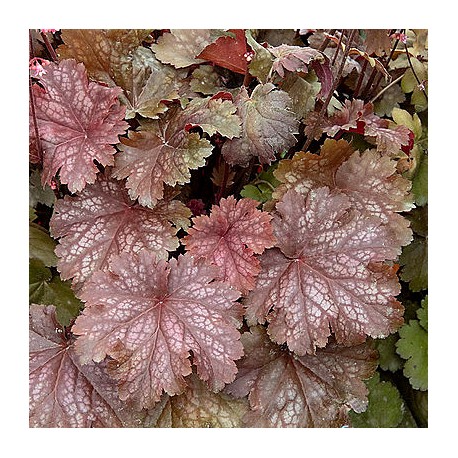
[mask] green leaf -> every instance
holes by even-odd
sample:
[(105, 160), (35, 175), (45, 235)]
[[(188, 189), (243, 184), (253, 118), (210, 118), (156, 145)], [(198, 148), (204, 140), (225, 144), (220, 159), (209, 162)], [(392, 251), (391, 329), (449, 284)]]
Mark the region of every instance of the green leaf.
[(273, 63), (274, 58), (270, 52), (256, 41), (253, 37), (250, 30), (246, 30), (245, 35), (246, 35), (247, 43), (252, 49), (255, 53), (251, 61), (248, 66), (250, 74), (258, 79), (261, 83), (266, 83)]
[(68, 326), (73, 319), (77, 316), (83, 307), (83, 303), (76, 297), (71, 287), (70, 282), (65, 282), (57, 275), (53, 277), (51, 270), (46, 267), (40, 259), (30, 259), (29, 264), (29, 303), (33, 303), (47, 305), (55, 305), (57, 319), (62, 326)]
[(383, 339), (375, 339), (375, 346), (379, 353), (379, 367), (384, 370), (395, 372), (403, 367), (403, 361), (400, 357), (396, 352), (396, 343), (399, 337), (397, 333), (391, 334), (387, 337)]
[(29, 206), (29, 222), (30, 222), (34, 221), (37, 217), (35, 209)]
[(260, 202), (265, 202), (262, 195), (261, 191), (255, 186), (251, 184), (246, 184), (243, 188), (240, 193), (242, 197), (246, 198), (250, 198), (254, 200), (256, 200)]
[(421, 305), (421, 309), (420, 307), (417, 311), (417, 315), (421, 326), (427, 331), (428, 331), (428, 296), (427, 296), (422, 300)]
[(35, 223), (29, 223), (29, 258), (39, 259), (43, 262), (45, 266), (57, 266), (57, 257), (54, 253), (54, 250), (57, 244), (49, 235), (47, 231)]
[(368, 401), (368, 406), (365, 412), (358, 414), (350, 410), (350, 415), (353, 427), (360, 428), (396, 428), (404, 418), (405, 406), (399, 392), (395, 386), (388, 381), (380, 381), (380, 375), (377, 371), (374, 376), (366, 382), (369, 392)]
[(403, 372), (406, 377), (409, 378), (410, 383), (414, 389), (423, 391), (428, 389), (428, 336), (427, 331), (421, 327), (418, 320), (410, 320), (409, 323), (401, 327), (399, 331), (400, 339), (396, 344), (397, 352), (400, 356), (406, 360)]
[(412, 181), (412, 191), (415, 197), (415, 203), (419, 206), (424, 206), (428, 201), (428, 155), (422, 152), (421, 152), (419, 156), (419, 163), (417, 166), (415, 175)]
[(427, 238), (415, 236), (413, 242), (409, 245), (403, 248), (402, 253), (399, 259), (399, 262), (402, 267), (400, 274), (400, 278), (404, 281), (409, 282), (410, 289), (415, 292), (427, 289), (428, 285), (428, 253)]
[(52, 274), (50, 270), (38, 259), (29, 259), (29, 303), (36, 303), (40, 304), (45, 292), (47, 286), (47, 282), (52, 279)]
[(29, 178), (29, 206), (36, 207), (36, 204), (39, 203), (46, 205), (50, 207), (53, 205), (56, 199), (55, 195), (52, 189), (47, 184), (43, 187), (41, 183), (41, 175), (38, 170), (34, 170), (31, 174)]

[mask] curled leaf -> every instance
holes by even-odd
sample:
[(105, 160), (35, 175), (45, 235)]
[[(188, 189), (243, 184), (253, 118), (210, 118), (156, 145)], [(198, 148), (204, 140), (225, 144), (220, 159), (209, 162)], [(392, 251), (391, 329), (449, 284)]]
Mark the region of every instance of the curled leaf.
[(123, 182), (109, 178), (109, 171), (105, 174), (100, 174), (97, 181), (75, 197), (67, 196), (56, 203), (50, 226), (53, 237), (60, 238), (56, 253), (59, 258), (57, 266), (64, 280), (72, 278), (75, 289), (79, 290), (87, 279), (97, 270), (106, 270), (112, 257), (124, 251), (137, 252), (143, 249), (153, 250), (159, 258), (168, 257), (168, 252), (176, 249), (179, 244), (176, 234), (180, 227), (187, 227), (191, 213), (185, 205), (175, 200), (165, 199), (152, 209), (140, 206), (129, 198)]

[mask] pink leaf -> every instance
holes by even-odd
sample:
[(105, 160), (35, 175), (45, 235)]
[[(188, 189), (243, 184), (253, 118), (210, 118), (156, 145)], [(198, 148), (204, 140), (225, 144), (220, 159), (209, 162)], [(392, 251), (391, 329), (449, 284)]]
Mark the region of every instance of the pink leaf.
[(349, 199), (342, 193), (330, 192), (328, 188), (320, 188), (309, 192), (306, 198), (290, 189), (278, 204), (273, 223), (278, 248), (268, 250), (260, 257), (261, 271), (257, 278), (256, 287), (246, 298), (248, 324), (268, 320), (268, 332), (277, 343), (287, 343), (288, 347), (299, 355), (313, 354), (316, 348), (325, 346), (331, 329), (335, 334), (337, 342), (347, 345), (359, 344), (365, 340), (366, 336), (381, 337), (397, 330), (402, 323), (403, 306), (393, 298), (401, 291), (394, 269), (379, 263), (386, 260), (394, 260), (400, 254), (401, 248), (397, 235), (378, 218), (360, 212), (350, 207)]
[(311, 135), (315, 130), (315, 138), (319, 139), (323, 131), (333, 138), (339, 131), (345, 131), (358, 133), (367, 136), (376, 143), (378, 151), (386, 155), (395, 154), (404, 149), (410, 144), (410, 130), (404, 126), (398, 126), (392, 129), (388, 120), (379, 117), (373, 113), (373, 106), (370, 102), (365, 104), (362, 100), (355, 99), (350, 101), (345, 99), (345, 105), (331, 117), (320, 120), (319, 125), (316, 125), (318, 119), (318, 115), (315, 111), (309, 115), (305, 122), (307, 126), (305, 130), (306, 135)]
[(187, 228), (191, 211), (180, 201), (166, 199), (162, 200), (152, 209), (140, 206), (129, 198), (123, 182), (108, 178), (107, 174), (100, 174), (95, 184), (87, 186), (77, 197), (68, 196), (56, 202), (50, 224), (52, 236), (60, 239), (60, 243), (56, 249), (56, 253), (59, 258), (58, 267), (63, 279), (73, 278), (73, 286), (78, 290), (96, 270), (106, 270), (111, 258), (123, 251), (137, 252), (143, 249), (153, 250), (157, 256), (163, 258), (168, 256), (168, 252), (175, 250), (180, 245), (176, 236), (179, 227)]
[(172, 395), (181, 393), (187, 385), (183, 377), (191, 373), (190, 351), (199, 377), (207, 383), (211, 390), (218, 391), (234, 379), (236, 371), (235, 360), (241, 357), (243, 352), (237, 329), (241, 315), (240, 304), (234, 302), (240, 294), (223, 282), (213, 281), (217, 272), (213, 266), (195, 265), (190, 256), (181, 256), (168, 262), (158, 259), (148, 251), (142, 251), (137, 255), (124, 253), (113, 259), (109, 272), (96, 272), (83, 291), (82, 297), (88, 304), (76, 321), (72, 331), (77, 335), (76, 348), (83, 364), (92, 361), (102, 361), (107, 355), (113, 359), (110, 374), (119, 382), (119, 391), (121, 400), (132, 400), (139, 407), (149, 408), (158, 401), (163, 390)]
[(43, 148), (43, 183), (51, 184), (51, 180), (58, 172), (62, 183), (67, 184), (71, 192), (81, 191), (87, 183), (94, 183), (98, 169), (94, 160), (105, 166), (114, 164), (113, 156), (116, 151), (112, 145), (118, 143), (118, 136), (125, 132), (127, 124), (124, 120), (125, 108), (121, 107), (117, 98), (121, 91), (121, 88), (108, 88), (94, 82), (88, 82), (85, 67), (72, 59), (62, 60), (59, 64), (51, 63), (46, 66), (46, 73), (41, 76), (39, 80), (44, 89), (35, 83), (33, 91), (38, 129)]
[(67, 340), (55, 316), (55, 307), (32, 304), (30, 308), (30, 375), (30, 427), (124, 427), (140, 426), (141, 415), (135, 414), (124, 407), (117, 397), (115, 383), (104, 374), (95, 364), (91, 364), (82, 369), (76, 356), (72, 340)]
[(210, 216), (200, 216), (193, 219), (194, 226), (188, 230), (188, 235), (182, 240), (190, 254), (197, 258), (203, 257), (209, 262), (219, 267), (221, 271), (221, 279), (227, 282), (243, 293), (249, 292), (254, 286), (254, 279), (260, 269), (258, 260), (253, 254), (261, 254), (265, 249), (273, 246), (275, 240), (272, 234), (272, 228), (270, 222), (272, 218), (268, 213), (257, 210), (258, 202), (247, 198), (238, 201), (231, 196), (226, 199), (221, 199), (219, 206), (213, 205)]
[(330, 342), (325, 349), (317, 350), (316, 355), (307, 355), (298, 357), (282, 349), (269, 340), (264, 328), (258, 326), (241, 335), (246, 355), (238, 363), (239, 370), (235, 381), (224, 390), (237, 397), (249, 396), (251, 411), (245, 414), (244, 421), (248, 427), (340, 427), (349, 424), (348, 412), (350, 408), (360, 413), (366, 409), (368, 392), (363, 380), (371, 377), (377, 367), (377, 353), (366, 344), (345, 348)]
[(276, 71), (282, 78), (285, 76), (285, 70), (292, 72), (301, 72), (308, 73), (308, 67), (311, 62), (315, 61), (323, 63), (326, 59), (323, 53), (313, 48), (308, 47), (294, 46), (283, 44), (276, 47), (268, 47), (269, 50), (275, 57), (272, 67), (272, 71)]

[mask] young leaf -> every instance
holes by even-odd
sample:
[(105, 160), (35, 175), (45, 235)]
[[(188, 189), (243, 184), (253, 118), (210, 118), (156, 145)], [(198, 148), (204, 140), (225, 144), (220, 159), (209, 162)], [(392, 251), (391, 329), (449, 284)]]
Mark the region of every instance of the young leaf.
[(31, 427), (130, 427), (138, 423), (134, 413), (127, 410), (123, 412), (123, 406), (114, 393), (115, 386), (93, 363), (82, 371), (77, 359), (72, 342), (65, 337), (62, 328), (56, 320), (55, 309), (51, 304), (47, 306), (32, 304), (30, 308), (29, 359), (29, 422)]
[(241, 419), (248, 410), (248, 403), (246, 399), (236, 399), (224, 393), (214, 393), (207, 388), (194, 373), (185, 379), (188, 385), (183, 394), (174, 396), (164, 395), (158, 403), (148, 413), (148, 418), (146, 426), (164, 428), (169, 427), (178, 428), (191, 427), (195, 428), (214, 427), (233, 427), (238, 428), (243, 426)]
[(121, 107), (117, 98), (121, 90), (117, 88), (108, 88), (96, 83), (88, 81), (84, 66), (69, 58), (57, 64), (51, 63), (46, 67), (46, 72), (39, 79), (44, 88), (36, 84), (32, 87), (35, 103), (35, 110), (39, 135), (44, 150), (42, 184), (50, 184), (53, 177), (59, 172), (60, 182), (68, 185), (70, 192), (82, 191), (87, 183), (94, 183), (98, 170), (94, 160), (105, 166), (114, 164), (113, 154), (116, 152), (112, 145), (118, 143), (118, 136), (125, 132), (127, 124), (124, 120), (125, 108)]
[(100, 362), (107, 356), (116, 361), (110, 366), (110, 374), (118, 381), (120, 399), (131, 400), (139, 407), (150, 408), (158, 401), (163, 390), (172, 395), (182, 393), (186, 386), (185, 376), (191, 373), (191, 363), (188, 358), (191, 350), (198, 376), (207, 383), (211, 390), (217, 391), (234, 379), (236, 371), (234, 360), (239, 359), (243, 352), (239, 333), (236, 328), (241, 316), (241, 309), (234, 303), (240, 294), (223, 282), (214, 281), (217, 272), (216, 268), (203, 265), (195, 265), (191, 256), (181, 256), (168, 262), (158, 259), (146, 249), (136, 255), (124, 253), (112, 260), (109, 272), (96, 272), (80, 296), (87, 302), (83, 313), (78, 317), (72, 330), (77, 335), (76, 348), (83, 364), (91, 361)]
[(277, 205), (277, 212), (274, 216), (273, 225), (278, 248), (268, 250), (260, 257), (261, 271), (257, 278), (255, 288), (246, 298), (248, 324), (263, 323), (267, 318), (269, 335), (278, 343), (287, 343), (289, 349), (300, 355), (315, 353), (315, 347), (325, 347), (331, 329), (335, 334), (337, 342), (346, 345), (358, 344), (364, 341), (367, 335), (374, 337), (386, 336), (399, 328), (403, 321), (403, 306), (394, 298), (400, 291), (395, 268), (384, 265), (382, 261), (396, 259), (401, 250), (398, 238), (379, 218), (362, 213), (350, 207), (350, 201), (345, 195), (325, 188), (319, 188), (309, 192), (306, 198), (290, 189)]
[(113, 176), (119, 179), (127, 178), (127, 188), (132, 199), (138, 198), (140, 204), (152, 207), (162, 198), (164, 183), (172, 186), (189, 182), (191, 177), (190, 169), (196, 169), (205, 164), (205, 158), (211, 154), (213, 148), (209, 141), (200, 137), (197, 133), (188, 132), (189, 128), (198, 126), (211, 136), (217, 132), (230, 138), (240, 134), (240, 120), (235, 113), (236, 107), (228, 100), (207, 98), (205, 99), (195, 99), (189, 103), (185, 110), (176, 109), (170, 110), (160, 121), (153, 121), (144, 126), (140, 132), (130, 131), (129, 138), (121, 140), (120, 153), (116, 155), (116, 160)]
[(83, 307), (83, 303), (77, 298), (71, 288), (69, 282), (63, 282), (58, 275), (53, 277), (50, 270), (42, 262), (37, 259), (30, 259), (29, 264), (29, 303), (42, 304), (55, 306), (55, 314), (58, 322), (63, 326), (68, 326), (71, 322), (78, 314)]
[(250, 97), (245, 87), (242, 87), (234, 102), (238, 110), (238, 114), (242, 120), (242, 133), (240, 138), (236, 138), (226, 141), (222, 147), (222, 153), (226, 161), (231, 164), (246, 165), (252, 157), (258, 157), (261, 164), (270, 164), (275, 158), (275, 154), (288, 149), (297, 142), (294, 134), (298, 132), (298, 122), (291, 108), (291, 100), (287, 93), (278, 89), (271, 83), (256, 85)]
[(377, 354), (365, 344), (348, 348), (339, 346), (331, 341), (325, 349), (319, 349), (315, 355), (298, 357), (291, 353), (282, 349), (269, 340), (264, 328), (258, 326), (242, 335), (245, 355), (239, 362), (236, 380), (226, 388), (226, 392), (238, 397), (249, 395), (250, 410), (244, 418), (248, 427), (339, 427), (349, 423), (348, 413), (349, 407), (358, 412), (364, 411), (367, 405), (367, 389), (362, 380), (370, 378), (376, 369)]
[(207, 262), (220, 268), (222, 280), (227, 282), (244, 294), (254, 288), (254, 279), (260, 270), (259, 261), (253, 254), (261, 254), (265, 248), (271, 248), (275, 242), (270, 222), (272, 218), (268, 213), (257, 210), (258, 202), (251, 199), (242, 199), (238, 201), (232, 196), (221, 200), (219, 206), (213, 205), (210, 216), (200, 216), (193, 219), (194, 226), (188, 230), (188, 235), (184, 237), (183, 242), (191, 255), (197, 258), (205, 258)]
[(129, 198), (123, 182), (110, 179), (108, 170), (105, 174), (99, 174), (97, 181), (75, 197), (68, 196), (56, 202), (53, 215), (50, 222), (51, 232), (54, 238), (60, 238), (56, 253), (59, 258), (58, 268), (64, 280), (72, 278), (75, 290), (79, 290), (85, 281), (97, 270), (106, 270), (112, 256), (124, 251), (137, 252), (146, 248), (154, 251), (159, 258), (168, 257), (168, 252), (176, 249), (180, 245), (176, 236), (179, 227), (186, 228), (189, 224), (190, 210), (182, 203), (176, 200), (163, 199), (152, 209), (140, 206)]

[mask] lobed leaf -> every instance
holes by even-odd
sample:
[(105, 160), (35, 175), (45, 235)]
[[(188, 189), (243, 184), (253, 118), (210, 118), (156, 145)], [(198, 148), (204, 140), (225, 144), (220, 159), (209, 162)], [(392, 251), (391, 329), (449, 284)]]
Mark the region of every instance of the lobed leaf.
[(32, 304), (30, 308), (29, 359), (29, 423), (31, 427), (130, 427), (139, 424), (135, 414), (125, 410), (121, 403), (115, 396), (114, 385), (94, 364), (89, 365), (83, 371), (78, 361), (71, 340), (67, 340), (60, 325), (56, 320), (55, 309), (51, 304), (47, 306)]
[(265, 248), (272, 247), (275, 241), (270, 222), (272, 218), (268, 213), (257, 210), (258, 201), (245, 198), (238, 201), (231, 195), (226, 199), (221, 199), (219, 205), (213, 205), (210, 216), (199, 216), (193, 219), (193, 226), (188, 231), (188, 235), (184, 237), (183, 242), (190, 254), (197, 258), (203, 258), (208, 262), (219, 267), (221, 273), (219, 278), (245, 294), (254, 287), (254, 279), (260, 270), (259, 261), (254, 255), (262, 253)]
[(171, 64), (177, 68), (181, 68), (204, 62), (204, 60), (198, 58), (199, 54), (209, 45), (220, 37), (225, 35), (222, 30), (200, 29), (173, 29), (158, 38), (157, 43), (151, 45), (151, 48), (161, 62)]
[(361, 212), (367, 212), (382, 219), (386, 223), (396, 232), (402, 245), (406, 245), (412, 240), (412, 232), (408, 227), (409, 223), (406, 219), (395, 213), (406, 212), (413, 208), (413, 197), (410, 192), (411, 184), (410, 180), (401, 176), (396, 169), (397, 161), (372, 150), (367, 150), (362, 153), (355, 151), (351, 145), (344, 140), (337, 140), (327, 139), (321, 148), (319, 155), (301, 152), (295, 154), (292, 160), (281, 160), (273, 175), (282, 183), (278, 186), (273, 194), (273, 199), (280, 199), (289, 189), (293, 189), (305, 195), (314, 188), (321, 186), (327, 186), (333, 189), (339, 190), (347, 195), (352, 205)]
[(363, 412), (357, 414), (354, 412), (350, 412), (350, 416), (353, 427), (360, 428), (392, 428), (399, 427), (401, 422), (404, 418), (406, 407), (397, 388), (391, 383), (387, 381), (380, 381), (380, 375), (377, 371), (372, 378), (366, 383), (369, 390), (367, 409)]
[(149, 414), (146, 425), (163, 428), (169, 427), (180, 428), (188, 427), (199, 428), (209, 427), (236, 428), (243, 426), (242, 418), (248, 410), (248, 403), (246, 399), (236, 399), (224, 393), (215, 393), (211, 391), (199, 379), (195, 374), (191, 374), (186, 379), (188, 385), (184, 393), (174, 396), (164, 395), (154, 408), (149, 411)]
[(176, 200), (165, 199), (161, 201), (152, 209), (140, 206), (129, 198), (123, 182), (109, 178), (109, 170), (104, 174), (99, 174), (97, 181), (75, 197), (68, 196), (56, 202), (50, 225), (52, 236), (61, 240), (55, 251), (59, 259), (57, 266), (64, 280), (72, 278), (75, 290), (79, 290), (88, 278), (97, 270), (106, 270), (112, 257), (124, 251), (135, 253), (144, 249), (153, 250), (159, 258), (165, 258), (180, 245), (176, 234), (179, 228), (189, 225), (190, 210), (182, 203)]
[(75, 192), (83, 190), (87, 183), (94, 183), (98, 171), (95, 161), (104, 166), (112, 165), (114, 161), (113, 156), (116, 151), (112, 145), (118, 143), (118, 136), (125, 132), (127, 124), (124, 120), (125, 110), (117, 100), (121, 88), (108, 88), (94, 82), (88, 82), (85, 66), (72, 59), (62, 60), (59, 64), (51, 63), (46, 67), (46, 73), (41, 76), (39, 80), (44, 89), (36, 83), (32, 88), (34, 99), (38, 131), (43, 149), (43, 164), (42, 185), (49, 184), (58, 171), (61, 183), (67, 184), (70, 191)]
[(228, 100), (207, 98), (203, 99), (195, 99), (189, 103), (185, 110), (176, 109), (170, 110), (160, 121), (153, 121), (143, 127), (140, 132), (129, 131), (129, 137), (121, 140), (120, 153), (116, 155), (116, 160), (113, 176), (119, 179), (127, 178), (127, 188), (132, 199), (138, 198), (140, 204), (152, 207), (163, 197), (164, 183), (171, 186), (189, 182), (191, 177), (190, 169), (196, 169), (201, 166), (205, 165), (205, 158), (211, 154), (213, 148), (209, 141), (200, 137), (197, 133), (188, 132), (191, 127), (200, 126), (202, 130), (210, 135), (218, 132), (227, 137), (231, 138), (240, 134), (240, 120), (235, 113), (236, 107)]
[(386, 336), (399, 328), (403, 321), (403, 306), (394, 298), (400, 291), (395, 269), (380, 262), (396, 259), (402, 249), (397, 235), (377, 217), (367, 215), (351, 208), (349, 199), (343, 193), (331, 192), (327, 187), (309, 191), (306, 199), (293, 190), (288, 191), (278, 204), (273, 224), (277, 247), (266, 251), (260, 258), (261, 271), (257, 278), (255, 289), (249, 293), (246, 300), (248, 324), (263, 323), (267, 318), (269, 335), (278, 343), (287, 343), (289, 349), (300, 355), (315, 353), (315, 348), (325, 346), (331, 329), (335, 334), (337, 342), (346, 345), (354, 345), (363, 342), (367, 335), (374, 337)]
[(298, 122), (291, 108), (291, 100), (287, 93), (278, 89), (271, 83), (256, 85), (250, 97), (245, 87), (242, 87), (234, 102), (237, 107), (238, 114), (242, 120), (242, 132), (240, 138), (230, 139), (223, 144), (221, 151), (226, 161), (231, 164), (246, 165), (252, 157), (257, 157), (262, 164), (270, 164), (275, 158), (275, 154), (288, 149), (297, 142), (294, 134), (298, 132)]
[(349, 424), (348, 412), (350, 408), (359, 412), (364, 411), (367, 405), (367, 388), (362, 380), (370, 378), (376, 369), (377, 353), (364, 344), (347, 348), (330, 342), (326, 348), (318, 350), (314, 356), (307, 355), (300, 357), (282, 349), (269, 340), (264, 328), (257, 326), (242, 335), (245, 355), (239, 362), (236, 380), (226, 388), (226, 392), (237, 397), (249, 396), (251, 411), (245, 415), (244, 420), (248, 427), (339, 427)]
[(95, 273), (80, 295), (87, 304), (82, 314), (78, 317), (72, 330), (77, 335), (76, 350), (83, 364), (102, 361), (107, 356), (114, 360), (110, 367), (110, 373), (118, 382), (120, 399), (133, 401), (138, 408), (150, 408), (159, 400), (163, 389), (170, 395), (182, 393), (186, 386), (185, 376), (191, 373), (190, 351), (199, 377), (206, 382), (211, 390), (218, 391), (234, 379), (236, 371), (234, 360), (239, 359), (243, 353), (237, 329), (242, 311), (234, 303), (239, 296), (238, 292), (224, 283), (214, 280), (217, 273), (214, 267), (195, 264), (190, 256), (181, 256), (168, 262), (158, 259), (151, 252), (144, 250), (137, 254), (123, 253), (112, 260), (109, 271)]

